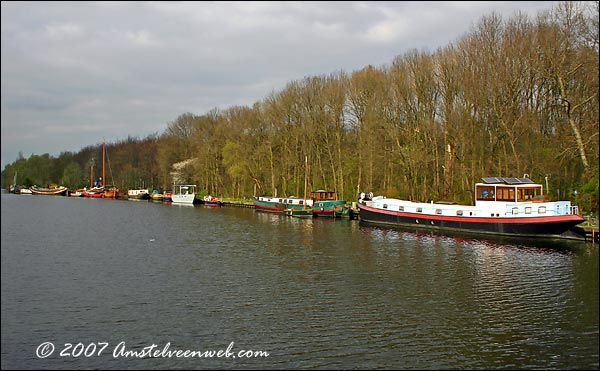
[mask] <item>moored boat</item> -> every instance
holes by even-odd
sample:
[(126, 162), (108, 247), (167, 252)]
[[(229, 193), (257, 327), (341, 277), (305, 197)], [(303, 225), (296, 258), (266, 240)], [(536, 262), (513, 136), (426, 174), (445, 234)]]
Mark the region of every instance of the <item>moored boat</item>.
[(543, 194), (543, 185), (535, 183), (528, 178), (506, 178), (490, 177), (475, 185), (475, 206), (444, 202), (416, 202), (380, 196), (374, 197), (361, 194), (358, 201), (360, 220), (371, 223), (415, 227), (445, 231), (456, 231), (500, 235), (531, 237), (564, 237), (563, 233), (585, 220), (579, 215), (578, 207), (571, 205), (571, 201), (551, 201)]
[(166, 191), (164, 194), (163, 201), (166, 202), (172, 202), (172, 191)]
[(151, 194), (150, 196), (148, 189), (131, 189), (127, 191), (127, 195), (129, 199), (135, 199), (146, 200), (151, 198)]
[(196, 202), (195, 193), (196, 195), (196, 185), (182, 184), (174, 184), (171, 198), (173, 203), (179, 203), (192, 204)]
[(283, 213), (287, 209), (292, 209), (301, 210), (307, 207), (312, 207), (312, 200), (295, 197), (279, 197), (259, 196), (254, 198), (253, 202), (256, 210), (261, 211), (276, 212)]
[(124, 196), (124, 192), (117, 187), (113, 185), (107, 185), (104, 190), (103, 197), (104, 198), (110, 198), (114, 199), (121, 198)]
[(222, 206), (222, 202), (217, 199), (218, 198), (208, 195), (204, 197), (202, 203), (205, 205), (215, 207), (220, 207)]
[(311, 197), (313, 204), (313, 215), (317, 216), (340, 217), (348, 215), (349, 209), (346, 204), (346, 200), (338, 200), (336, 192), (321, 190), (311, 192)]
[(84, 193), (87, 190), (84, 188), (78, 188), (80, 189), (70, 190), (69, 193), (68, 193), (70, 197), (83, 197)]
[(31, 190), (29, 188), (25, 187), (17, 187), (16, 191), (14, 192), (17, 194), (27, 195), (31, 195), (33, 194)]
[(150, 196), (153, 201), (163, 201), (164, 199), (164, 194), (159, 192), (158, 190), (153, 190), (152, 194)]
[(85, 189), (82, 193), (84, 197), (99, 198), (103, 198), (104, 196), (104, 187), (94, 186), (96, 187), (88, 188), (90, 189)]
[(61, 196), (66, 194), (68, 190), (68, 188), (63, 186), (56, 186), (48, 188), (40, 187), (33, 185), (35, 186), (33, 186), (29, 188), (32, 194), (37, 195), (61, 195)]
[(311, 208), (297, 209), (292, 208), (288, 208), (283, 211), (284, 215), (300, 218), (311, 218), (314, 216), (313, 213), (313, 209)]

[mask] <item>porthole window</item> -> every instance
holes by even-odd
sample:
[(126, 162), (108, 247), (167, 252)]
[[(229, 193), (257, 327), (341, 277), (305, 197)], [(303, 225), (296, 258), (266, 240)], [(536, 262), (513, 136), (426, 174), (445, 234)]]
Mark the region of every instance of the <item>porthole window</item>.
[(544, 206), (542, 206), (538, 208), (538, 214), (545, 214), (546, 212), (546, 207)]
[(519, 211), (517, 207), (513, 207), (515, 208), (512, 208), (512, 214), (514, 215), (518, 215)]
[(457, 216), (461, 216), (463, 215), (463, 211), (461, 210), (457, 210), (456, 213)]
[(532, 210), (532, 208), (530, 207), (526, 207), (525, 210), (525, 214), (531, 214)]

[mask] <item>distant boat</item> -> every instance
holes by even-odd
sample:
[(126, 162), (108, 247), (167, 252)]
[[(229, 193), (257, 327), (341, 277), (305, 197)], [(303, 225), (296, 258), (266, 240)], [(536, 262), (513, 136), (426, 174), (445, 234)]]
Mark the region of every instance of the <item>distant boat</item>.
[(102, 148), (102, 179), (104, 183), (106, 181), (105, 172), (105, 154), (109, 165), (109, 169), (111, 174), (111, 180), (113, 184), (107, 185), (104, 186), (104, 193), (103, 198), (111, 198), (115, 199), (118, 198), (122, 198), (124, 195), (123, 191), (118, 188), (114, 184), (114, 179), (112, 175), (112, 170), (110, 167), (110, 163), (107, 152), (105, 148), (105, 144), (103, 141)]
[(107, 185), (104, 187), (103, 198), (111, 198), (115, 199), (118, 198), (122, 198), (124, 194), (122, 190), (121, 190), (117, 187), (113, 185)]
[(27, 195), (32, 195), (33, 193), (29, 188), (25, 187), (17, 187), (16, 191), (14, 191), (18, 194)]
[(69, 191), (69, 196), (72, 197), (83, 197), (86, 190), (85, 188), (80, 188), (75, 190)]
[(89, 189), (85, 189), (82, 193), (84, 197), (99, 198), (103, 198), (104, 196), (104, 187), (93, 187)]
[(159, 192), (158, 190), (153, 190), (152, 194), (150, 196), (153, 201), (163, 201), (164, 199), (164, 194)]
[(279, 197), (263, 196), (259, 196), (254, 198), (253, 202), (255, 206), (255, 210), (260, 211), (274, 212), (283, 213), (287, 209), (292, 209), (301, 210), (312, 206), (312, 200), (308, 199), (301, 198), (295, 197)]
[(286, 208), (283, 212), (284, 215), (300, 218), (312, 218), (313, 216), (313, 210), (310, 208), (302, 208), (298, 209), (292, 208)]
[(164, 194), (163, 201), (166, 202), (171, 202), (173, 201), (172, 196), (172, 191), (166, 191)]
[(132, 190), (128, 190), (127, 194), (129, 199), (137, 199), (146, 200), (151, 198), (151, 194), (150, 196), (148, 189), (130, 189)]
[(222, 202), (220, 201), (215, 197), (208, 195), (204, 197), (202, 201), (203, 204), (209, 206), (220, 207), (222, 206)]
[(179, 203), (192, 204), (196, 202), (195, 193), (196, 195), (196, 185), (182, 184), (174, 184), (173, 188), (172, 197), (172, 203)]
[(59, 195), (63, 196), (67, 194), (68, 188), (63, 186), (50, 187), (50, 188), (39, 187), (34, 185), (35, 186), (33, 186), (29, 188), (32, 194), (37, 195)]
[(445, 231), (471, 232), (485, 234), (531, 237), (558, 237), (585, 220), (578, 213), (578, 206), (572, 206), (570, 201), (550, 201), (543, 193), (543, 185), (535, 183), (528, 178), (508, 178), (488, 177), (475, 184), (475, 206), (461, 205), (450, 202), (417, 202), (384, 197), (361, 194), (358, 203), (360, 220), (370, 223), (405, 226)]
[(98, 181), (94, 181), (94, 163), (92, 158), (90, 166), (90, 188), (84, 188), (81, 191), (82, 196), (90, 198), (104, 198), (104, 187), (100, 185)]
[(340, 217), (348, 215), (349, 211), (345, 200), (338, 200), (336, 192), (321, 190), (311, 192), (311, 198), (313, 202), (313, 212), (314, 216)]

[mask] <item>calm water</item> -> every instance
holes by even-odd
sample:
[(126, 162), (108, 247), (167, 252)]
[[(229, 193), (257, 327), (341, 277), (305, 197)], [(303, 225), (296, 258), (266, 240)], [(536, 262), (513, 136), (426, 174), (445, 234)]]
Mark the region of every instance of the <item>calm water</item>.
[[(333, 369), (381, 368), (418, 369), (599, 369), (599, 292), (598, 247), (583, 243), (525, 245), (520, 243), (460, 238), (371, 227), (355, 221), (322, 219), (304, 220), (262, 213), (250, 209), (190, 207), (145, 202), (2, 194), (1, 203), (1, 339), (2, 369), (100, 369), (310, 368)], [(224, 351), (234, 342), (227, 357), (177, 357), (170, 351)], [(141, 351), (146, 349), (164, 353), (142, 359), (124, 351)], [(242, 350), (267, 351), (268, 357), (246, 358)], [(46, 358), (37, 357), (50, 349), (49, 341), (54, 345), (54, 352)]]

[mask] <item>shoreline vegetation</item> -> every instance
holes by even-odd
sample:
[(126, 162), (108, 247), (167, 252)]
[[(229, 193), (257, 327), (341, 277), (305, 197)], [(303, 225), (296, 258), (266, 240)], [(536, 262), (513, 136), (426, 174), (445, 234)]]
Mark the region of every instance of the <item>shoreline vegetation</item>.
[[(255, 195), (278, 194), (282, 196), (301, 195), (305, 186), (305, 157), (309, 165), (307, 180), (309, 189), (330, 189), (346, 200), (355, 200), (358, 193), (367, 190), (394, 197), (412, 200), (449, 200), (461, 203), (472, 203), (472, 183), (485, 176), (528, 176), (545, 185), (545, 192), (549, 197), (572, 200), (585, 213), (598, 215), (599, 115), (599, 81), (598, 2), (564, 2), (532, 19), (520, 13), (505, 20), (495, 14), (485, 16), (459, 40), (435, 51), (411, 50), (397, 56), (389, 65), (378, 67), (371, 66), (349, 73), (341, 71), (290, 82), (287, 86), (250, 106), (234, 106), (227, 109), (214, 109), (202, 115), (182, 113), (161, 133), (107, 144), (115, 185), (122, 189), (148, 188), (162, 191), (171, 189), (173, 183), (197, 184), (201, 197), (208, 194), (236, 200), (248, 199)], [(2, 171), (2, 188), (8, 187), (18, 173), (17, 183), (24, 186), (58, 184), (74, 189), (90, 185), (90, 168), (101, 161), (101, 144), (85, 146), (78, 153), (64, 152), (57, 157), (33, 154), (27, 159), (22, 154)]]

